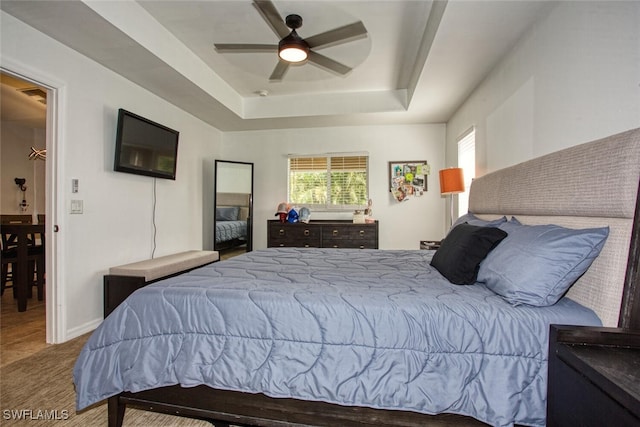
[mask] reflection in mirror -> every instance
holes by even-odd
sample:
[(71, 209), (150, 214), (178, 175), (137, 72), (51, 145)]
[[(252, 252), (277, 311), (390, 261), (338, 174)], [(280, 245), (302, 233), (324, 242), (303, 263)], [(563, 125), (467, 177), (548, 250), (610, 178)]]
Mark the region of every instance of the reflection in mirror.
[(214, 248), (221, 252), (221, 256), (227, 257), (236, 253), (252, 251), (253, 167), (253, 163), (215, 160), (215, 194), (214, 201), (215, 207), (214, 230)]

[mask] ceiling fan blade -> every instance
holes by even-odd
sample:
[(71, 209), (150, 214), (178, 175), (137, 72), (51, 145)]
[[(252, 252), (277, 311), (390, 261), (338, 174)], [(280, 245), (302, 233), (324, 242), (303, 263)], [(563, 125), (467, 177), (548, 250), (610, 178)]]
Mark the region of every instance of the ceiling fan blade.
[(325, 56), (310, 50), (308, 60), (312, 63), (330, 71), (340, 74), (345, 75), (353, 69)]
[(289, 69), (290, 65), (289, 63), (285, 61), (279, 60), (278, 64), (277, 64), (269, 78), (270, 81), (281, 81)]
[(286, 25), (283, 19), (275, 7), (275, 5), (269, 0), (254, 0), (253, 3), (258, 10), (260, 14), (270, 27), (278, 36), (281, 39), (287, 36), (291, 31)]
[(367, 31), (364, 24), (360, 21), (354, 23), (312, 36), (305, 39), (306, 43), (312, 48), (326, 47), (344, 43), (366, 37)]
[(216, 52), (225, 53), (240, 53), (247, 52), (245, 53), (256, 52), (272, 52), (277, 51), (278, 47), (277, 45), (269, 44), (223, 44), (217, 43), (214, 44)]

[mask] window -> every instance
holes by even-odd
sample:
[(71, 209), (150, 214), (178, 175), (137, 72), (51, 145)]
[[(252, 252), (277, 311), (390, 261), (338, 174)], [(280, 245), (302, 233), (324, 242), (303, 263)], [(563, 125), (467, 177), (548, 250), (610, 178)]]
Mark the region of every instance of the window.
[(368, 199), (368, 154), (340, 154), (309, 156), (289, 156), (288, 169), (288, 202), (292, 205), (304, 206), (322, 210), (351, 210), (366, 207)]
[(463, 169), (465, 192), (458, 195), (458, 216), (464, 215), (468, 212), (469, 192), (470, 186), (472, 181), (475, 176), (475, 128), (472, 127), (458, 139), (458, 167)]

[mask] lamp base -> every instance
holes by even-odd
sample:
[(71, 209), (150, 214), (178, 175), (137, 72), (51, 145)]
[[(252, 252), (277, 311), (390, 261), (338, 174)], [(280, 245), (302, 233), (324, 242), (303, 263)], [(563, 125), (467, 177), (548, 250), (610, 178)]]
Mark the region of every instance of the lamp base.
[(450, 203), (450, 223), (449, 228), (451, 228), (454, 222), (454, 209), (453, 196), (452, 193), (449, 197)]

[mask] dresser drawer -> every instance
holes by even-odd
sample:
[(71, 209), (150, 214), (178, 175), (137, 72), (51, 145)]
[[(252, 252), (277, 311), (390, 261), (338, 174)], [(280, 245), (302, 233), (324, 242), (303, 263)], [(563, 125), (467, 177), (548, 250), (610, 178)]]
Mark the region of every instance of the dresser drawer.
[(343, 239), (339, 240), (331, 239), (326, 239), (328, 240), (323, 240), (322, 247), (327, 248), (348, 248), (371, 249), (377, 249), (377, 246), (375, 240), (351, 240)]
[(270, 223), (269, 230), (268, 247), (321, 247), (321, 231), (320, 227), (304, 224), (292, 224)]
[(368, 248), (373, 249), (377, 248), (377, 238), (376, 227), (373, 225), (358, 224), (342, 225), (336, 225), (324, 226), (322, 230), (322, 241), (323, 247), (346, 248)]

